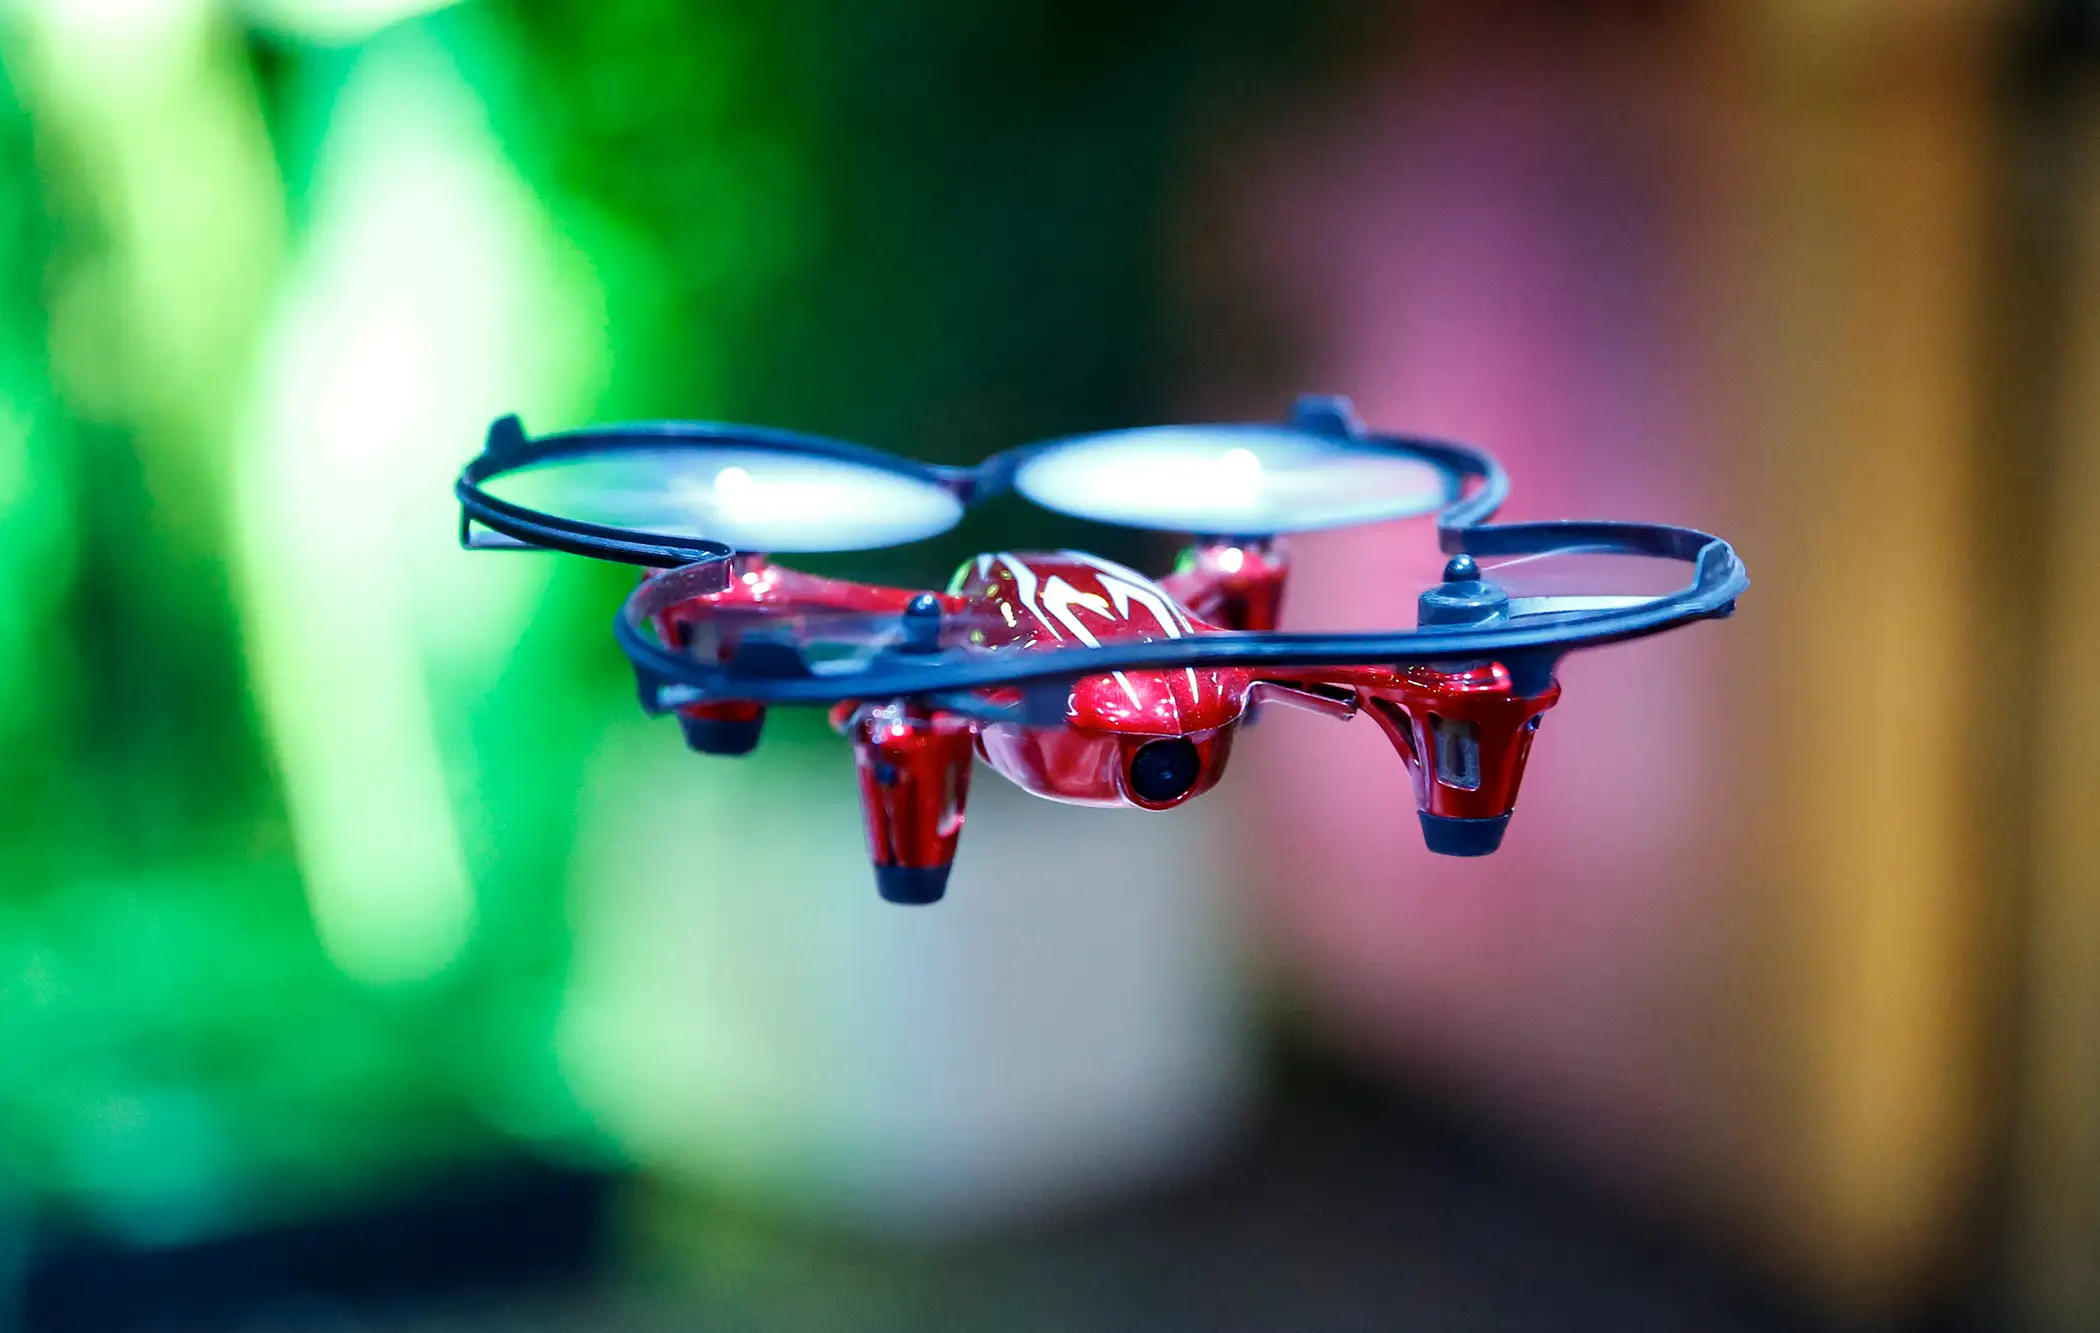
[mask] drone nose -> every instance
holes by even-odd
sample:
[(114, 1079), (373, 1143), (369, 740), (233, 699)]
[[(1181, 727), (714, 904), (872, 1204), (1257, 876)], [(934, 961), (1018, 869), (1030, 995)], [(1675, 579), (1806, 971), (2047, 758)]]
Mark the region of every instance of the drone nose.
[(1129, 780), (1131, 792), (1146, 802), (1163, 805), (1175, 801), (1192, 790), (1201, 775), (1201, 758), (1195, 745), (1186, 738), (1177, 737), (1149, 742), (1139, 748), (1130, 761)]

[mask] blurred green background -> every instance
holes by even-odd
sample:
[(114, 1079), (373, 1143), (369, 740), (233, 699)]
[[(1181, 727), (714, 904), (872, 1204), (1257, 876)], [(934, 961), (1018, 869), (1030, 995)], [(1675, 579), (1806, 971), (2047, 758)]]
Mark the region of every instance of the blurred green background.
[(522, 1135), (586, 1157), (598, 1149), (554, 1062), (552, 1030), (568, 969), (562, 889), (580, 767), (629, 684), (606, 627), (629, 574), (572, 561), (427, 560), (452, 523), (447, 485), (491, 418), (515, 409), (536, 429), (653, 415), (768, 421), (960, 462), (1020, 440), (1161, 414), (1160, 212), (1190, 108), (1291, 67), (1313, 13), (1227, 3), (1187, 12), (1079, 5), (531, 3), (411, 10), (290, 0), (237, 10), (199, 3), (18, 8), (5, 27), (0, 193), (5, 202), (0, 570), (0, 1165), (43, 1212), (164, 1240), (208, 1233)]
[[(153, 1325), (153, 1296), (92, 1319), (83, 1294), (235, 1292), (291, 1237), (342, 1259), (343, 1290), (417, 1271), (442, 1289), (464, 1237), (533, 1269), (560, 1198), (446, 1213), (490, 1179), (587, 1180), (623, 1203), (572, 1248), (656, 1256), (727, 1303), (672, 1296), (627, 1323), (675, 1323), (702, 1307), (749, 1327), (1537, 1327), (1580, 1307), (1602, 1327), (2094, 1327), (2100, 1314), (2100, 839), (2093, 836), (2100, 549), (2100, 7), (2087, 0), (1829, 0), (1451, 4), (612, 0), (15, 0), (0, 15), (0, 1313), (67, 1328)], [(533, 430), (656, 416), (765, 422), (958, 463), (1043, 436), (1164, 420), (1272, 416), (1298, 391), (1349, 392), (1375, 424), (1479, 441), (1511, 466), (1514, 518), (1598, 515), (1698, 524), (1735, 539), (1758, 582), (1731, 623), (1573, 660), (1505, 851), (1465, 866), (1420, 851), (1395, 758), (1376, 736), (1264, 724), (1216, 795), (1169, 820), (1074, 815), (979, 778), (951, 901), (917, 916), (872, 901), (845, 755), (817, 718), (777, 717), (753, 761), (703, 764), (640, 716), (608, 623), (633, 573), (580, 560), (458, 552), (450, 483), (497, 416)], [(1399, 525), (1298, 543), (1288, 623), (1391, 624), (1435, 565), (1422, 530)], [(875, 578), (937, 580), (970, 551), (1078, 540), (1135, 563), (1164, 552), (998, 506), (926, 546), (818, 564)], [(605, 1327), (590, 1292), (506, 1316), (515, 1327)], [(927, 1296), (967, 1268), (978, 1296)]]

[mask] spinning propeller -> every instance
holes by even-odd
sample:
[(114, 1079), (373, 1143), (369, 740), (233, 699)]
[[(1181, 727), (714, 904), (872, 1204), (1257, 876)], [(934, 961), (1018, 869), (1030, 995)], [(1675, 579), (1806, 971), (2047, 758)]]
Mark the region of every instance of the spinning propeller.
[(462, 504), (462, 543), (469, 546), (545, 546), (644, 566), (671, 567), (740, 551), (800, 554), (865, 550), (916, 541), (944, 533), (961, 518), (969, 490), (967, 476), (848, 444), (780, 431), (696, 423), (654, 422), (560, 433), (528, 441), (516, 417), (506, 417), (492, 425), (483, 455), (466, 469), (455, 490)]
[(1285, 426), (1160, 426), (1059, 441), (1029, 449), (1012, 467), (1012, 488), (1034, 503), (1060, 513), (1101, 522), (1173, 532), (1265, 536), (1405, 518), (1436, 510), (1451, 498), (1450, 477), (1431, 461), (1401, 450), (1366, 447), (1360, 439)]

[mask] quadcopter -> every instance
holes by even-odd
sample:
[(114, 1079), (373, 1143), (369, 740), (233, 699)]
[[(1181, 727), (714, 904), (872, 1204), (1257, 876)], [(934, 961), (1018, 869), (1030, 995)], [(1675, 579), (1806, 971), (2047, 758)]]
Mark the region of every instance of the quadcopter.
[[(1367, 431), (1343, 398), (1303, 397), (1285, 422), (1144, 427), (1024, 445), (969, 469), (933, 466), (853, 444), (763, 428), (661, 421), (528, 437), (517, 417), (499, 419), (456, 484), (463, 547), (556, 550), (639, 566), (644, 574), (613, 625), (649, 714), (674, 713), (691, 750), (723, 757), (752, 752), (771, 707), (822, 705), (853, 747), (876, 887), (893, 904), (929, 904), (944, 897), (977, 759), (1035, 796), (1081, 805), (1169, 811), (1217, 785), (1240, 727), (1266, 707), (1295, 708), (1342, 720), (1366, 713), (1404, 762), (1427, 847), (1447, 856), (1484, 856), (1501, 845), (1539, 721), (1561, 696), (1555, 668), (1565, 654), (1729, 615), (1749, 578), (1726, 541), (1688, 528), (1597, 520), (1491, 524), (1509, 485), (1492, 457), (1466, 445)], [(817, 576), (776, 562), (775, 556), (865, 550), (931, 538), (955, 526), (969, 506), (1008, 492), (1068, 517), (1190, 535), (1171, 573), (1156, 578), (1082, 551), (985, 552), (965, 562), (943, 590), (889, 587)], [(1443, 579), (1419, 593), (1415, 628), (1345, 633), (1279, 632), (1290, 534), (1436, 513)]]

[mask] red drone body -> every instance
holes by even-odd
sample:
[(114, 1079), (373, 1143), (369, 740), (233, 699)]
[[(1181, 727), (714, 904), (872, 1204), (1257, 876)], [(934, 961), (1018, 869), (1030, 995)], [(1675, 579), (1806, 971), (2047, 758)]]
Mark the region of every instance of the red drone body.
[[(1218, 785), (1241, 726), (1267, 707), (1293, 707), (1344, 720), (1367, 712), (1404, 762), (1427, 847), (1445, 855), (1484, 856), (1502, 843), (1541, 715), (1558, 701), (1562, 656), (1729, 615), (1749, 578), (1728, 543), (1695, 529), (1602, 520), (1491, 523), (1509, 483), (1492, 457), (1468, 445), (1369, 431), (1343, 398), (1305, 396), (1283, 422), (1144, 427), (1057, 439), (995, 453), (973, 468), (937, 467), (852, 444), (745, 425), (654, 421), (529, 438), (514, 416), (500, 419), (457, 483), (463, 545), (563, 551), (650, 568), (613, 625), (650, 713), (675, 712), (691, 749), (716, 756), (751, 752), (771, 707), (823, 706), (854, 747), (869, 849), (884, 898), (930, 904), (944, 894), (978, 760), (1033, 795), (1078, 805), (1169, 811)], [(1163, 579), (1081, 552), (986, 552), (964, 563), (943, 592), (814, 577), (756, 553), (853, 552), (925, 541), (953, 528), (972, 507), (1007, 494), (1084, 522), (1195, 536)], [(1417, 595), (1414, 627), (1355, 632), (1279, 628), (1289, 564), (1284, 535), (1434, 514), (1443, 578)]]
[[(1344, 719), (1368, 711), (1404, 760), (1432, 848), (1451, 855), (1483, 855), (1497, 847), (1513, 807), (1537, 719), (1559, 698), (1557, 683), (1527, 697), (1514, 692), (1509, 672), (1491, 661), (1403, 668), (1351, 667), (1282, 671), (1235, 666), (1116, 670), (1075, 680), (1062, 723), (1048, 726), (983, 721), (919, 701), (846, 701), (833, 708), (833, 721), (855, 746), (870, 854), (885, 898), (920, 903), (940, 898), (956, 851), (974, 758), (1036, 796), (1073, 804), (1159, 811), (1174, 808), (1213, 788), (1223, 775), (1238, 727), (1257, 707), (1274, 703)], [(1158, 581), (1111, 561), (1073, 551), (981, 554), (960, 569), (944, 594), (821, 578), (752, 555), (740, 556), (723, 590), (676, 603), (658, 616), (658, 631), (666, 643), (692, 644), (702, 629), (724, 655), (736, 650), (739, 624), (804, 613), (904, 614), (916, 607), (964, 627), (973, 648), (1041, 652), (1275, 628), (1289, 565), (1282, 540), (1202, 542), (1184, 552), (1176, 573)], [(692, 747), (717, 754), (747, 753), (758, 741), (764, 709), (754, 702), (715, 700), (678, 709)]]

